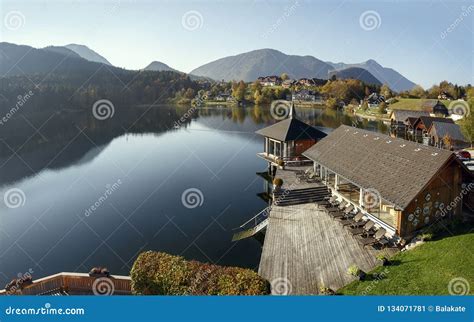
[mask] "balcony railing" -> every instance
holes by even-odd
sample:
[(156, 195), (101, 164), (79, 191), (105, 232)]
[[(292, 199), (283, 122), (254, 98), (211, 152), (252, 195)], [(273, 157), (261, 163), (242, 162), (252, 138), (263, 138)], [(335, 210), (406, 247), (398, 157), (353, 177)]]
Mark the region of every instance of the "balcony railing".
[(261, 153), (257, 153), (257, 156), (264, 159), (265, 160), (271, 162), (275, 165), (279, 165), (277, 161), (281, 160), (284, 162), (284, 166), (300, 166), (310, 164), (313, 162), (311, 160), (303, 156), (289, 157), (279, 157), (271, 154), (263, 153), (265, 152)]

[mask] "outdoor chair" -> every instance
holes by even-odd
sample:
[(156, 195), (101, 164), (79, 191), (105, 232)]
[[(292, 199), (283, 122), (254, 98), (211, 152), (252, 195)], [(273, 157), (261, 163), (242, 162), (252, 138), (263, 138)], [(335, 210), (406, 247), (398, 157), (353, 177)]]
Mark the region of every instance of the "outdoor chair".
[(349, 214), (354, 210), (354, 206), (352, 205), (348, 205), (343, 211), (331, 212), (328, 214), (334, 219), (342, 218), (346, 217)]
[(338, 206), (332, 206), (334, 207), (327, 208), (325, 209), (329, 212), (339, 212), (343, 210), (347, 205), (347, 202), (346, 201), (342, 201)]
[(374, 222), (369, 220), (370, 221), (367, 221), (363, 227), (357, 228), (351, 228), (350, 227), (349, 232), (352, 236), (361, 235), (369, 236), (373, 234), (374, 233), (373, 230), (375, 224)]
[(354, 217), (349, 219), (341, 220), (340, 223), (343, 227), (348, 226), (349, 226), (352, 228), (356, 228), (356, 227), (352, 225), (357, 225), (358, 227), (362, 227), (366, 222), (367, 221), (363, 221), (364, 214), (363, 213), (359, 211)]
[(366, 246), (378, 244), (383, 247), (389, 243), (388, 239), (385, 237), (386, 231), (385, 229), (381, 228), (376, 231), (373, 237), (362, 238), (362, 236), (359, 240), (360, 244), (364, 246), (365, 247)]

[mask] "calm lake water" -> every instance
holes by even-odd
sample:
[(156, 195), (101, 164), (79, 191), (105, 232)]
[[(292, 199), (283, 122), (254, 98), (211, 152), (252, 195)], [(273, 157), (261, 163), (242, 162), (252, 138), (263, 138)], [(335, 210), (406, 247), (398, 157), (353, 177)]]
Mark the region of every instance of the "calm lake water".
[[(267, 108), (202, 108), (186, 118), (188, 107), (157, 106), (152, 108), (140, 107), (116, 110), (113, 118), (102, 121), (96, 120), (89, 112), (66, 111), (33, 113), (29, 115), (15, 117), (0, 129), (0, 194), (12, 198), (0, 201), (0, 288), (9, 280), (31, 269), (34, 279), (62, 271), (87, 272), (92, 266), (105, 266), (114, 274), (128, 275), (136, 257), (141, 251), (158, 250), (202, 261), (257, 269), (262, 245), (257, 239), (252, 238), (233, 243), (231, 239), (234, 229), (268, 205), (259, 195), (265, 188), (265, 181), (255, 174), (266, 170), (266, 163), (255, 155), (263, 150), (263, 140), (253, 132), (274, 122)], [(387, 128), (380, 122), (357, 121), (340, 112), (316, 110), (298, 110), (299, 118), (328, 132), (342, 123), (386, 132)], [(185, 191), (191, 192), (187, 198), (182, 196)]]

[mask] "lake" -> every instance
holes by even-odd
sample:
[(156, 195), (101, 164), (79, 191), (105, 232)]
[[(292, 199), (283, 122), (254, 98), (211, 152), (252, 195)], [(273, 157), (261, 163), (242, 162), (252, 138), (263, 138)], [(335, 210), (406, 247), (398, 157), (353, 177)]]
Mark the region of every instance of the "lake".
[[(255, 173), (266, 170), (267, 164), (255, 154), (263, 151), (263, 140), (254, 131), (276, 122), (266, 108), (255, 107), (241, 108), (200, 108), (194, 112), (187, 107), (156, 106), (118, 109), (112, 118), (101, 121), (94, 118), (91, 113), (77, 110), (45, 111), (16, 116), (0, 128), (0, 191), (3, 198), (0, 206), (0, 282), (4, 284), (19, 274), (32, 270), (34, 279), (62, 271), (87, 272), (94, 266), (108, 267), (112, 274), (128, 275), (135, 259), (141, 251), (157, 250), (201, 261), (257, 269), (262, 245), (258, 239), (251, 238), (237, 242), (230, 242), (234, 229), (266, 207), (268, 203), (259, 196), (265, 191), (265, 181)], [(386, 126), (379, 122), (356, 120), (342, 113), (328, 110), (296, 109), (299, 118), (327, 132), (343, 123), (382, 132), (387, 132)]]

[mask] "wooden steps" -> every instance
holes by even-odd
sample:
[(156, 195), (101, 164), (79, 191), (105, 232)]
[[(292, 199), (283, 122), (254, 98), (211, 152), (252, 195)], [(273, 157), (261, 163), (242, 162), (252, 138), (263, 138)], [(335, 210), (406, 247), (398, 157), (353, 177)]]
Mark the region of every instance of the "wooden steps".
[(316, 187), (312, 188), (301, 189), (289, 190), (285, 190), (275, 191), (273, 195), (273, 199), (274, 205), (280, 206), (299, 205), (297, 204), (313, 203), (322, 201), (330, 196), (330, 190), (326, 187)]

